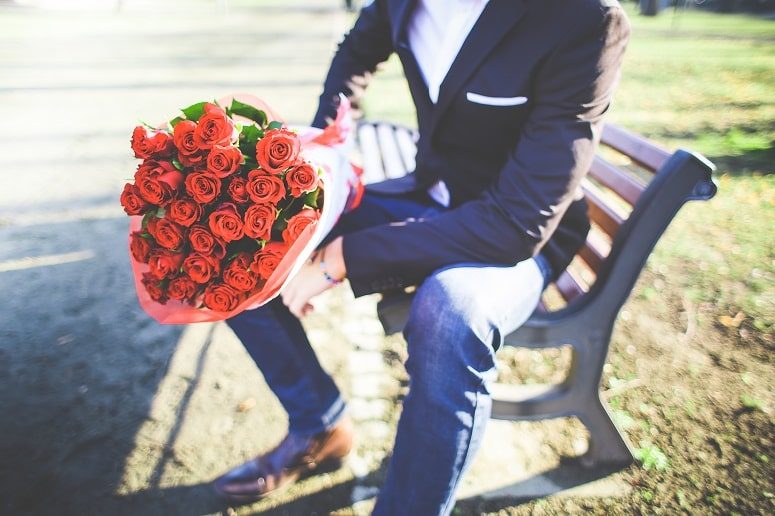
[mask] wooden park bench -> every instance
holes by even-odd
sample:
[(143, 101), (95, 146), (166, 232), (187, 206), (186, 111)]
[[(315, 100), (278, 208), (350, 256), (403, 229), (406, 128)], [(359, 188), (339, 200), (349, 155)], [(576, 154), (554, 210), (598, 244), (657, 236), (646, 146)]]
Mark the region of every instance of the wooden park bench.
[[(682, 150), (671, 153), (651, 141), (613, 125), (606, 125), (600, 149), (582, 186), (588, 202), (592, 228), (587, 241), (570, 266), (546, 292), (539, 308), (522, 327), (505, 338), (505, 344), (536, 349), (571, 345), (572, 361), (567, 378), (559, 384), (535, 386), (503, 386), (495, 391), (492, 418), (511, 420), (531, 420), (575, 416), (587, 427), (590, 435), (588, 450), (580, 459), (586, 467), (625, 467), (633, 462), (634, 456), (626, 438), (616, 426), (598, 390), (614, 324), (620, 310), (627, 299), (651, 251), (681, 206), (689, 200), (709, 200), (717, 192), (710, 176), (715, 167), (701, 155)], [(415, 169), (416, 135), (414, 130), (388, 123), (360, 122), (357, 133), (364, 169), (364, 182), (369, 183), (402, 176)], [(409, 290), (385, 293), (378, 305), (378, 315), (387, 335), (402, 331), (408, 315), (412, 294)]]

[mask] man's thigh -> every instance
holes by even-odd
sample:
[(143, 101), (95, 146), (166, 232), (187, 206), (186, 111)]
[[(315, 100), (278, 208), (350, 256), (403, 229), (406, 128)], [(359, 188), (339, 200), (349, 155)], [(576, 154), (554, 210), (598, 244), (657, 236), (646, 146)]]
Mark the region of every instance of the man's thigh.
[(325, 240), (326, 243), (339, 236), (376, 226), (402, 221), (412, 218), (430, 217), (443, 212), (444, 208), (434, 202), (425, 194), (421, 192), (413, 192), (402, 195), (398, 194), (378, 194), (372, 193), (367, 190), (364, 194), (359, 206), (353, 211), (343, 214)]
[[(459, 264), (439, 269), (426, 279), (418, 289), (412, 309), (421, 310), (435, 309), (437, 314), (452, 318), (459, 317), (480, 328), (496, 329), (500, 339), (519, 328), (530, 316), (538, 304), (545, 285), (545, 276), (534, 259), (529, 259), (512, 266), (494, 266), (478, 264)], [(497, 349), (502, 342), (493, 342), (492, 345)]]

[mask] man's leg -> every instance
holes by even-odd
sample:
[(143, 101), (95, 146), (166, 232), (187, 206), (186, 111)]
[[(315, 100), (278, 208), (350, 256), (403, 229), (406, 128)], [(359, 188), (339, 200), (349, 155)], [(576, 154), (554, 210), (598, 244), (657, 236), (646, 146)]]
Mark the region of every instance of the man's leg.
[[(298, 318), (292, 315), (279, 298), (261, 307), (244, 312), (228, 320), (228, 324), (246, 348), (264, 376), (268, 384), (288, 413), (290, 432), (305, 435), (315, 434), (332, 426), (344, 410), (344, 405), (334, 381), (321, 367)], [(412, 217), (429, 216), (440, 211), (440, 207), (423, 194), (412, 194), (405, 196), (391, 196), (372, 194), (367, 192), (356, 210), (343, 215), (327, 239), (376, 225), (399, 221)]]
[(442, 269), (427, 278), (417, 290), (404, 334), (408, 344), (407, 370), (410, 376), (409, 392), (405, 400), (385, 484), (379, 495), (374, 511), (375, 515), (448, 514), (453, 508), (456, 485), (475, 454), (491, 411), (490, 385), (496, 377), (495, 354), (504, 337), (524, 323), (536, 307), (549, 274), (548, 264), (541, 256), (510, 267), (463, 265)]
[(343, 413), (345, 405), (337, 387), (330, 375), (323, 370), (309, 342), (300, 322), (283, 304), (282, 299), (278, 298), (254, 310), (246, 311), (226, 321), (242, 343), (262, 373), (267, 383), (287, 412), (289, 420), (289, 432), (304, 435), (312, 435), (328, 429)]
[[(221, 496), (234, 503), (243, 503), (258, 499), (297, 479), (299, 475), (340, 459), (348, 453), (351, 447), (352, 431), (350, 422), (340, 419), (345, 407), (338, 390), (332, 379), (321, 367), (300, 322), (278, 299), (254, 310), (244, 312), (226, 322), (241, 340), (264, 375), (267, 382), (289, 414), (289, 433), (274, 449), (229, 471), (214, 481), (214, 487)], [(412, 217), (432, 216), (441, 208), (424, 196), (383, 196), (366, 194), (359, 209), (343, 216), (335, 228), (333, 237), (378, 224), (383, 224)]]

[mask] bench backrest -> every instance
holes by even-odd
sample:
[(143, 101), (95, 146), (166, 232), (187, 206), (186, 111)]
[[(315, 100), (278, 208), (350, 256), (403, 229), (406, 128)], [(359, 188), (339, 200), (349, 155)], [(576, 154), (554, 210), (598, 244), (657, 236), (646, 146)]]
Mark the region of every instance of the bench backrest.
[[(707, 199), (715, 195), (715, 186), (710, 179), (713, 165), (700, 156), (682, 150), (672, 154), (655, 143), (614, 125), (606, 125), (601, 138), (601, 147), (582, 185), (588, 204), (592, 227), (586, 243), (568, 268), (548, 291), (543, 304), (554, 310), (584, 297), (588, 303), (603, 290), (611, 291), (606, 297), (607, 312), (615, 314), (628, 295), (649, 253), (679, 208), (689, 199)], [(401, 176), (415, 168), (416, 134), (413, 130), (386, 123), (361, 123), (358, 134), (364, 169), (364, 181), (368, 183)]]

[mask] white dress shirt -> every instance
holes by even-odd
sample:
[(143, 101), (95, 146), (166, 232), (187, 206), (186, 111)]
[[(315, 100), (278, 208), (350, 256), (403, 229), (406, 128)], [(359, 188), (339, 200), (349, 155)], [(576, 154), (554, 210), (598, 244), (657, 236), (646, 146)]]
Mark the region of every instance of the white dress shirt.
[[(468, 35), (487, 4), (489, 0), (418, 0), (416, 8), (412, 15), (407, 28), (410, 47), (418, 63), (420, 70), (427, 85), (430, 99), (435, 104), (438, 100), (439, 88)], [(447, 186), (442, 180), (429, 188), (428, 193), (437, 202), (445, 206), (450, 205), (450, 196)]]

